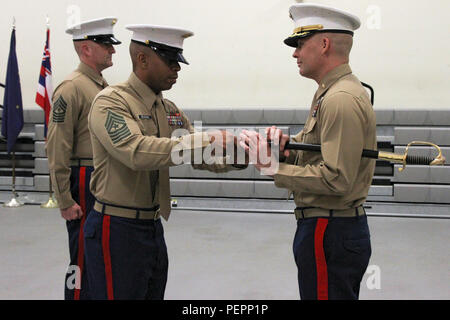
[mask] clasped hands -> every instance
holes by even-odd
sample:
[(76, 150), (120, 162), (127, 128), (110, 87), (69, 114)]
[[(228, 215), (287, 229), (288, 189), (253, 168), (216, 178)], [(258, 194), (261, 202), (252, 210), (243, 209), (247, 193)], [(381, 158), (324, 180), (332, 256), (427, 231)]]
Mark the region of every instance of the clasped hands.
[(235, 157), (239, 153), (239, 149), (245, 151), (245, 163), (252, 163), (260, 171), (266, 175), (272, 175), (277, 171), (280, 156), (289, 157), (289, 150), (285, 150), (284, 148), (289, 139), (289, 135), (283, 134), (282, 130), (274, 126), (265, 128), (264, 135), (252, 130), (244, 130), (239, 134), (239, 139), (232, 133), (225, 130), (218, 130), (210, 133), (211, 142), (215, 147), (223, 149), (225, 151), (228, 149), (233, 148)]
[(285, 150), (284, 147), (289, 140), (289, 136), (285, 134), (281, 130), (274, 126), (265, 128), (265, 136), (255, 131), (243, 130), (239, 137), (239, 144), (245, 151), (249, 158), (250, 163), (253, 163), (255, 167), (265, 175), (273, 176), (278, 169), (279, 159), (280, 155), (287, 157), (289, 156), (289, 150)]
[(238, 144), (237, 137), (232, 133), (226, 130), (211, 130), (207, 131), (210, 138), (210, 142), (213, 146), (223, 150), (224, 151), (231, 148), (234, 149), (236, 148)]

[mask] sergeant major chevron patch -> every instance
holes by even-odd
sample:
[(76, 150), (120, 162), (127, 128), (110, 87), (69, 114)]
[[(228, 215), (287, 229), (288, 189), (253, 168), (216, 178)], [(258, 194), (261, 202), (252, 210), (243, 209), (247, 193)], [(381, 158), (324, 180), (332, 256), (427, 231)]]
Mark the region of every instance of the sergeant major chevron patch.
[(107, 118), (105, 123), (105, 127), (113, 143), (116, 143), (127, 137), (131, 135), (131, 133), (129, 129), (123, 116), (120, 115), (110, 111), (108, 111)]
[(67, 109), (67, 104), (62, 96), (59, 96), (52, 108), (52, 114), (53, 122), (56, 123), (63, 123), (65, 120), (65, 116)]

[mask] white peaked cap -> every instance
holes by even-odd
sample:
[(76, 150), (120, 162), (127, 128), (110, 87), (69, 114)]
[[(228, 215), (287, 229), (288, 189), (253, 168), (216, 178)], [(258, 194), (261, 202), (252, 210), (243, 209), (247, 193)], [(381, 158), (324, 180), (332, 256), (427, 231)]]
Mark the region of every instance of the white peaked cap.
[(133, 32), (132, 36), (132, 40), (144, 43), (148, 43), (149, 41), (154, 42), (176, 48), (181, 49), (183, 48), (183, 42), (185, 38), (189, 37), (194, 35), (193, 32), (183, 29), (173, 27), (165, 26), (148, 25), (140, 24), (133, 25), (127, 25), (125, 28)]
[(175, 60), (182, 63), (189, 64), (182, 54), (183, 50), (183, 45), (184, 39), (194, 35), (193, 32), (187, 30), (174, 27), (139, 24), (132, 25), (127, 25), (125, 28), (133, 32), (131, 40), (152, 48), (157, 54), (170, 61)]
[(113, 29), (118, 19), (114, 17), (106, 17), (83, 22), (73, 25), (66, 29), (66, 33), (72, 35), (74, 41), (81, 40), (92, 40), (98, 42), (114, 44), (120, 44), (121, 42), (116, 39), (113, 35)]
[(332, 32), (347, 33), (353, 35), (353, 31), (359, 28), (361, 24), (360, 20), (357, 16), (342, 10), (323, 5), (315, 4), (307, 4), (299, 3), (291, 6), (289, 10), (289, 14), (295, 25), (295, 28), (291, 36), (290, 36), (284, 41), (288, 46), (296, 47), (298, 39), (311, 35), (317, 32)]

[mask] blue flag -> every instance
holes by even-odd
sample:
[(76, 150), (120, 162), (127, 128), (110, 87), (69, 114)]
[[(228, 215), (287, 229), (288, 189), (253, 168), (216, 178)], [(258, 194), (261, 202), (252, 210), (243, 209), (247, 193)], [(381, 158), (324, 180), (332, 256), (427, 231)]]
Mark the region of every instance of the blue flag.
[(16, 51), (15, 29), (13, 29), (11, 36), (10, 49), (7, 68), (7, 73), (5, 85), (5, 90), (3, 104), (2, 125), (1, 132), (7, 141), (7, 150), (9, 154), (12, 151), (18, 136), (22, 129), (24, 124), (21, 90)]

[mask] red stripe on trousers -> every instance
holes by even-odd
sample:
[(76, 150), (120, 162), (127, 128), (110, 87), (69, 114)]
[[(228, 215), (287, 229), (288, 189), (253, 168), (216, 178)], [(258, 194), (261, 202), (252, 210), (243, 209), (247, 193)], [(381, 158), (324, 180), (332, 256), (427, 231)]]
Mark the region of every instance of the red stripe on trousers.
[(84, 237), (83, 228), (86, 217), (86, 201), (85, 194), (86, 182), (85, 184), (86, 178), (86, 167), (80, 167), (79, 174), (79, 202), (81, 209), (83, 213), (80, 224), (79, 236), (78, 243), (78, 256), (77, 261), (80, 272), (79, 277), (79, 284), (78, 288), (75, 288), (74, 295), (74, 300), (80, 300), (81, 281), (83, 273), (84, 261)]
[(315, 230), (315, 257), (316, 263), (317, 285), (317, 300), (328, 300), (328, 280), (327, 267), (325, 255), (323, 245), (324, 234), (328, 223), (328, 219), (318, 218)]
[(106, 282), (107, 296), (108, 300), (114, 300), (113, 290), (112, 269), (111, 263), (110, 248), (110, 216), (104, 215), (103, 221), (102, 232), (102, 244), (104, 261), (105, 269)]

